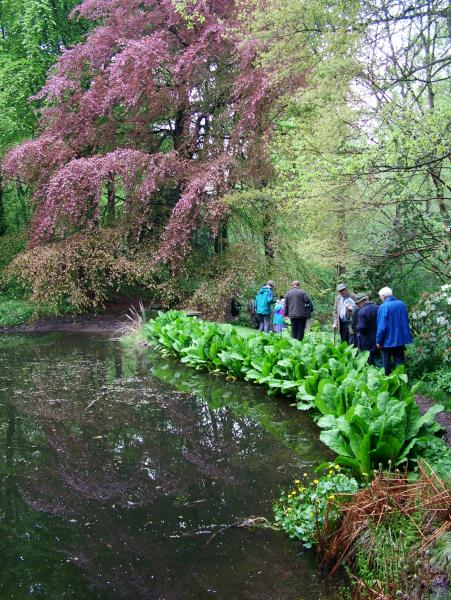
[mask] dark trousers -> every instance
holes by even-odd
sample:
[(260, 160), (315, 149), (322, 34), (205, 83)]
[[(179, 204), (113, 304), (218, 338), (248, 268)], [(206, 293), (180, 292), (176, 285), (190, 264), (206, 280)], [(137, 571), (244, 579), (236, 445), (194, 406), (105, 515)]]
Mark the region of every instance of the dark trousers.
[(381, 353), (380, 350), (371, 350), (370, 353), (368, 360), (368, 364), (371, 365), (378, 367), (382, 367), (383, 366)]
[(297, 340), (302, 341), (304, 337), (304, 335), (307, 319), (306, 317), (290, 317), (291, 325), (292, 337)]
[(400, 347), (382, 348), (382, 358), (385, 375), (390, 375), (392, 369), (401, 364), (405, 363), (405, 346), (398, 346)]
[(344, 321), (340, 319), (339, 320), (339, 331), (340, 337), (342, 342), (347, 342), (349, 345), (350, 341), (349, 321)]
[(257, 316), (259, 324), (259, 331), (262, 332), (269, 333), (270, 331), (270, 314), (262, 314), (258, 313)]

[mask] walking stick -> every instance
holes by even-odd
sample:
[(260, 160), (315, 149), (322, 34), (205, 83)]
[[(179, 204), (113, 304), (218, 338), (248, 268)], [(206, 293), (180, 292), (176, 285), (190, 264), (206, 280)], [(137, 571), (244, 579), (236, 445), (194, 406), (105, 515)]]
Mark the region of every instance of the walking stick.
[(336, 343), (336, 330), (334, 327), (333, 340), (333, 344), (335, 347)]

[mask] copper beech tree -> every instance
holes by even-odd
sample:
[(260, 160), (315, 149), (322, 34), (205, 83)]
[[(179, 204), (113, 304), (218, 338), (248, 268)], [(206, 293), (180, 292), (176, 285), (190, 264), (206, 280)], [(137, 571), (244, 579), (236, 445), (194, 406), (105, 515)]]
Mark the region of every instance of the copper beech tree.
[(30, 247), (63, 238), (75, 232), (117, 223), (117, 217), (134, 240), (153, 239), (156, 244), (155, 262), (169, 263), (176, 270), (190, 250), (195, 229), (206, 228), (214, 239), (223, 225), (227, 210), (221, 198), (238, 180), (264, 178), (265, 148), (268, 108), (275, 94), (267, 72), (257, 65), (252, 41), (242, 42), (235, 26), (235, 6), (228, 0), (199, 1), (188, 5), (184, 11), (170, 0), (84, 0), (71, 15), (93, 21), (95, 25), (84, 42), (64, 51), (45, 85), (35, 98), (41, 105), (40, 136), (11, 149), (2, 164), (6, 177), (19, 179), (31, 186), (34, 211), (30, 232)]

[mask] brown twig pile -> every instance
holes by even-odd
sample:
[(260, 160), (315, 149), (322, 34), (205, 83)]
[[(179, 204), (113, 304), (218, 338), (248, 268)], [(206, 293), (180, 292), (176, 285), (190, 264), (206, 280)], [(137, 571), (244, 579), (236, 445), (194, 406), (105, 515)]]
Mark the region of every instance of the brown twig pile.
[[(379, 473), (368, 487), (356, 493), (352, 501), (341, 506), (342, 518), (337, 529), (332, 530), (327, 524), (319, 538), (319, 550), (325, 563), (332, 566), (332, 572), (345, 563), (352, 567), (357, 549), (371, 527), (377, 528), (393, 515), (403, 516), (411, 520), (418, 533), (419, 540), (417, 556), (421, 556), (438, 538), (451, 528), (451, 494), (446, 484), (437, 477), (425, 463), (420, 467), (420, 478), (415, 482), (408, 481), (406, 475), (395, 473)], [(361, 590), (365, 589), (365, 595), (357, 596), (379, 600), (389, 600), (395, 596), (384, 594), (383, 589), (373, 589), (360, 579), (355, 577)], [(422, 515), (419, 522), (417, 515), (420, 510)]]

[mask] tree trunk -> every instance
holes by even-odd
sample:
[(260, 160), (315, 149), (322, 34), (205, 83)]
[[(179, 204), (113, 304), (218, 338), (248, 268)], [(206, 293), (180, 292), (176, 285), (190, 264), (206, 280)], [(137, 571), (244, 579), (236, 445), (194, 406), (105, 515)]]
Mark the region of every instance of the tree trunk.
[(114, 174), (110, 173), (108, 177), (107, 184), (107, 202), (105, 222), (106, 227), (113, 227), (115, 223), (116, 218), (116, 214), (115, 199), (116, 201), (115, 187)]
[(214, 240), (214, 246), (216, 254), (220, 254), (225, 251), (228, 247), (229, 243), (228, 238), (228, 228), (227, 221), (222, 223), (222, 224)]

